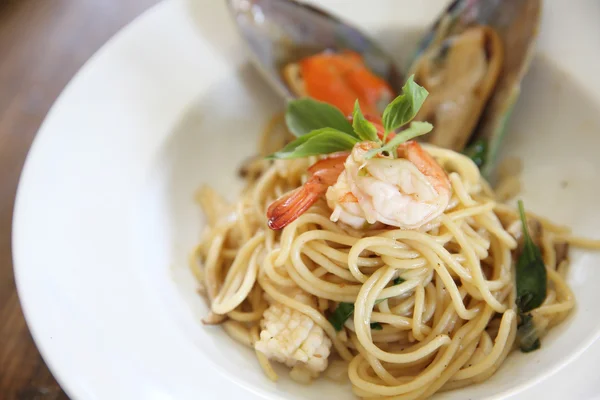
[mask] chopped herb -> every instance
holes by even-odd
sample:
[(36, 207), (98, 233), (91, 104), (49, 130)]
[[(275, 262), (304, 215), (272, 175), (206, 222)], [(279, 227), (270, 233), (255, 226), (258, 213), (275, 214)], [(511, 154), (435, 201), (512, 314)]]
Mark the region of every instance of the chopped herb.
[(520, 348), (523, 352), (529, 352), (538, 349), (541, 345), (533, 319), (529, 311), (538, 307), (544, 302), (547, 292), (547, 274), (545, 265), (539, 247), (535, 245), (529, 233), (523, 202), (519, 200), (518, 205), (520, 218), (522, 223), (523, 237), (524, 242), (522, 251), (517, 260), (516, 267), (516, 278), (517, 294), (516, 303), (520, 318), (517, 334)]
[(487, 152), (487, 141), (484, 139), (477, 139), (464, 149), (463, 154), (464, 154), (473, 160), (476, 165), (480, 168), (485, 164)]
[(534, 243), (529, 234), (523, 202), (519, 200), (518, 204), (520, 217), (522, 224), (524, 243), (522, 251), (518, 258), (516, 265), (516, 278), (517, 294), (516, 303), (521, 313), (526, 313), (540, 306), (545, 301), (547, 290), (547, 274), (545, 265), (543, 261), (540, 249)]
[[(352, 315), (354, 311), (354, 304), (352, 303), (341, 302), (334, 311), (328, 318), (328, 320), (333, 326), (336, 331), (341, 331), (345, 323)], [(393, 280), (393, 285), (399, 284), (405, 281), (402, 277), (398, 277)], [(375, 305), (379, 304), (387, 299), (379, 299), (375, 301)], [(383, 328), (373, 328), (373, 324), (371, 324), (372, 328), (377, 330)]]
[(333, 326), (336, 331), (341, 331), (347, 319), (353, 314), (354, 310), (354, 304), (351, 303), (341, 302), (331, 315), (328, 318), (329, 321)]
[(527, 353), (539, 349), (541, 345), (537, 330), (534, 323), (533, 318), (530, 314), (520, 314), (520, 322), (518, 326), (517, 334), (520, 348), (522, 352)]
[(383, 328), (383, 326), (378, 322), (374, 322), (370, 324), (371, 329), (374, 330), (382, 330)]
[(403, 278), (399, 277), (398, 277), (393, 280), (393, 285), (397, 285), (402, 283), (406, 281)]

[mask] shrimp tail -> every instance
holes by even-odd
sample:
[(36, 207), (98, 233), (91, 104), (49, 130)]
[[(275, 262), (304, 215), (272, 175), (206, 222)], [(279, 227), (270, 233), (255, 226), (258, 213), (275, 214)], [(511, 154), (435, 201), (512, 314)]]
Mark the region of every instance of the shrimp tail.
[(281, 197), (272, 203), (267, 210), (268, 225), (271, 230), (280, 230), (295, 220), (313, 205), (326, 193), (328, 188), (335, 184), (344, 167), (344, 162), (348, 156), (348, 152), (334, 154), (317, 162), (308, 168), (309, 178), (304, 185)]
[(323, 194), (324, 190), (314, 190), (316, 186), (308, 182), (303, 186), (298, 188), (275, 201), (270, 205), (267, 211), (268, 225), (271, 230), (278, 230), (282, 229), (296, 219), (311, 207), (315, 203), (316, 203)]

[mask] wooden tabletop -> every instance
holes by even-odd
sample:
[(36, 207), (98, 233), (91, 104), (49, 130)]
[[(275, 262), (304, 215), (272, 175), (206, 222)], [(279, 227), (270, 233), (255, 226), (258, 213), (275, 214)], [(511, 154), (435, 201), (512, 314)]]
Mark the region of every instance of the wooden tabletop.
[(0, 400), (50, 400), (68, 398), (53, 378), (32, 341), (20, 307), (14, 281), (11, 250), (11, 224), (16, 188), (25, 157), (38, 128), (50, 107), (65, 85), (87, 59), (109, 38), (122, 27), (159, 0), (0, 0)]

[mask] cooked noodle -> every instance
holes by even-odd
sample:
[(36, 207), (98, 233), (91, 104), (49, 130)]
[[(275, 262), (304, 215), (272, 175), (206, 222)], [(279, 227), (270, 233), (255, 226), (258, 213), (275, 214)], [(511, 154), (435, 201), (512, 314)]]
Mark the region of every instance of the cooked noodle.
[[(510, 230), (511, 225), (519, 224), (518, 214), (511, 208), (498, 202), (472, 162), (460, 154), (433, 147), (425, 147), (449, 175), (453, 196), (445, 214), (418, 230), (384, 229), (358, 230), (330, 221), (331, 211), (323, 199), (280, 232), (268, 229), (265, 213), (270, 203), (284, 193), (303, 184), (308, 167), (315, 159), (300, 159), (289, 161), (252, 160), (247, 186), (236, 203), (229, 205), (208, 187), (198, 194), (209, 223), (194, 254), (194, 272), (211, 304), (213, 323), (224, 321), (225, 331), (236, 340), (251, 347), (259, 340), (260, 321), (269, 304), (276, 302), (307, 316), (324, 331), (333, 344), (329, 369), (325, 374), (340, 379), (340, 370), (346, 370), (356, 395), (365, 398), (420, 399), (439, 391), (454, 389), (485, 380), (495, 372), (515, 346), (517, 326), (513, 261), (519, 242)], [(539, 335), (562, 321), (575, 306), (574, 296), (565, 279), (569, 259), (556, 253), (557, 246), (568, 244), (599, 249), (599, 243), (569, 236), (568, 230), (536, 216), (528, 215), (540, 224), (539, 240), (548, 273), (548, 294), (543, 305), (532, 312)], [(354, 315), (346, 323), (342, 332), (337, 332), (326, 317), (341, 302), (354, 303)], [(266, 356), (256, 350), (259, 364), (271, 380), (278, 378)], [(302, 370), (294, 369), (291, 374), (294, 379), (304, 382), (311, 380)], [(315, 303), (299, 300), (298, 293), (311, 295)], [(384, 329), (372, 330), (370, 323), (380, 323)], [(404, 281), (393, 286), (392, 281), (399, 276)]]

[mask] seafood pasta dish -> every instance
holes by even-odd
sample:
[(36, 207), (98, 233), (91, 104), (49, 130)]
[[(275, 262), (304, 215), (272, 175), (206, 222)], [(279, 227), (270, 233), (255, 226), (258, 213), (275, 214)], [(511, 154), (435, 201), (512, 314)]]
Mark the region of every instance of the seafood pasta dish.
[(326, 378), (347, 382), (359, 398), (419, 399), (486, 380), (493, 375), (512, 351), (544, 351), (544, 336), (571, 313), (577, 302), (567, 283), (570, 245), (597, 248), (598, 243), (571, 236), (569, 229), (526, 211), (522, 201), (511, 207), (500, 201), (473, 159), (462, 153), (422, 141), (434, 127), (431, 123), (414, 119), (428, 107), (428, 91), (409, 77), (399, 97), (383, 96), (389, 104), (379, 104), (359, 99), (343, 106), (343, 112), (336, 106), (307, 97), (289, 101), (285, 115), (286, 131), (275, 130), (276, 121), (266, 132), (257, 156), (242, 167), (247, 186), (231, 205), (209, 187), (200, 189), (199, 200), (208, 222), (193, 256), (193, 270), (211, 311), (203, 321), (251, 348), (268, 379), (277, 380), (274, 364), (285, 364), (292, 379), (304, 383)]

